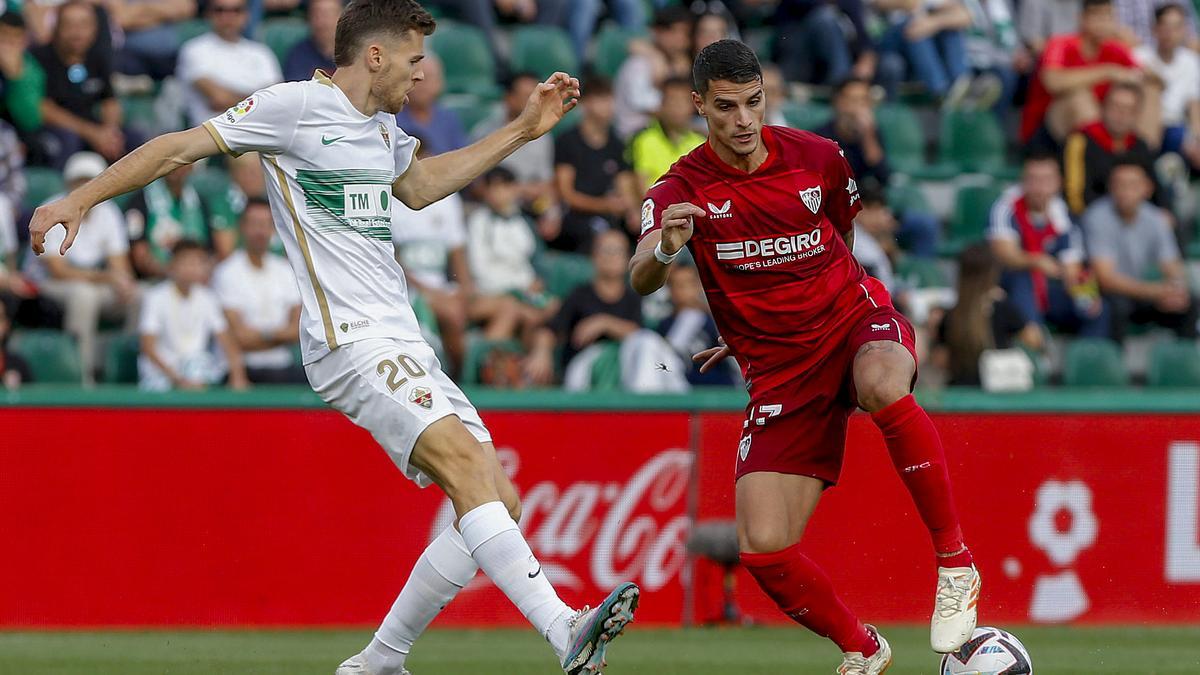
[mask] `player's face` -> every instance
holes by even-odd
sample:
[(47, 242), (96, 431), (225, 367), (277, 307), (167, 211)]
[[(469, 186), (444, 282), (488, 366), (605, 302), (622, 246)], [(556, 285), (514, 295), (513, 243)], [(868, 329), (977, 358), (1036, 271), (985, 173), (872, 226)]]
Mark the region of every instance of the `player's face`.
[(724, 146), (737, 155), (750, 155), (757, 150), (761, 142), (761, 132), (765, 115), (765, 97), (761, 80), (744, 83), (737, 83), (721, 80), (711, 81), (706, 97), (701, 99), (698, 94), (693, 94), (693, 99), (701, 115), (706, 118), (711, 140)]
[(380, 109), (391, 114), (399, 113), (407, 102), (408, 95), (417, 83), (425, 79), (421, 62), (424, 57), (424, 34), (409, 30), (403, 37), (390, 37), (383, 40), (380, 45), (380, 66), (374, 88), (374, 94), (380, 102)]

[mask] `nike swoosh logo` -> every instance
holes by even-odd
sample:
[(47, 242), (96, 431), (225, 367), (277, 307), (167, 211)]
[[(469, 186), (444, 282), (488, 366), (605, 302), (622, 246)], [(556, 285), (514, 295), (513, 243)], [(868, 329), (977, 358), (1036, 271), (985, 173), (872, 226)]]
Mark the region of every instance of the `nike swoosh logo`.
[(330, 145), (342, 139), (346, 136), (339, 136), (331, 139), (327, 138), (323, 135), (321, 139), (322, 144), (326, 146)]
[(532, 579), (535, 578), (541, 573), (542, 569), (540, 565), (539, 565), (538, 569), (535, 571), (528, 574), (528, 578)]

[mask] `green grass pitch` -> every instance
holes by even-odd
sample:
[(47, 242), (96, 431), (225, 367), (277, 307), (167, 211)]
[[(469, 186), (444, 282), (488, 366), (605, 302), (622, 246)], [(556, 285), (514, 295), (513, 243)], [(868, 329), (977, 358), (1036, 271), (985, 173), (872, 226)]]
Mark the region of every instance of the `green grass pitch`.
[[(370, 630), (354, 631), (316, 631), (0, 632), (0, 675), (331, 675), (341, 659), (360, 649)], [(611, 649), (607, 675), (799, 675), (832, 673), (840, 661), (833, 646), (798, 629), (781, 628), (656, 630), (634, 628)], [(1200, 673), (1200, 626), (1173, 628), (1119, 627), (1115, 628), (1017, 627), (1014, 631), (1030, 649), (1038, 675), (1096, 674), (1153, 675)], [(471, 631), (433, 630), (420, 641), (408, 665), (415, 675), (551, 675), (558, 673), (545, 643), (530, 631)], [(938, 659), (927, 649), (927, 628), (890, 626), (883, 628), (897, 655), (888, 675), (935, 675)]]

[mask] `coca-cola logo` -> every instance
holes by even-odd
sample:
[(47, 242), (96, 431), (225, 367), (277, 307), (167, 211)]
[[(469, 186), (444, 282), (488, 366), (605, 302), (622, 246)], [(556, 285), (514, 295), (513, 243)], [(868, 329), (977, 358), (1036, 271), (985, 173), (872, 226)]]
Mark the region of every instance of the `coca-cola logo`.
[[(523, 514), (520, 524), (547, 577), (559, 589), (582, 590), (590, 586), (606, 589), (624, 581), (635, 581), (646, 591), (659, 590), (677, 578), (686, 560), (685, 544), (689, 522), (686, 512), (686, 500), (692, 456), (691, 451), (675, 449), (662, 451), (649, 459), (624, 482), (577, 480), (564, 472), (563, 483), (547, 480), (523, 487), (519, 481), (520, 459), (515, 450), (503, 447), (496, 452), (503, 467), (522, 493)], [(452, 503), (444, 499), (429, 535), (434, 538), (455, 519)], [(481, 574), (469, 588), (476, 587), (482, 578)]]

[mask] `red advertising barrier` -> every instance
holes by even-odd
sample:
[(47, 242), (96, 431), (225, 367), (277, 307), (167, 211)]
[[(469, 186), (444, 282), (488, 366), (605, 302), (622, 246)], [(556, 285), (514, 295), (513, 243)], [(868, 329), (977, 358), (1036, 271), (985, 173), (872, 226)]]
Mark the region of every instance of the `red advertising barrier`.
[[(1079, 414), (940, 414), (933, 417), (943, 437), (966, 535), (984, 579), (981, 622), (1196, 622), (1200, 605), (1200, 522), (1196, 500), (1200, 489), (1200, 416)], [(880, 433), (865, 414), (852, 417), (842, 483), (825, 494), (804, 536), (806, 552), (824, 566), (850, 606), (867, 621), (925, 621), (932, 610), (935, 568), (928, 536), (886, 454)], [(699, 520), (732, 517), (732, 466), (743, 419), (740, 414), (705, 415), (702, 427)], [(786, 621), (744, 572), (739, 575), (738, 597), (742, 610), (757, 620)], [(701, 583), (697, 614), (701, 620), (719, 612), (711, 584)], [(711, 579), (714, 571), (702, 568), (696, 579)]]
[[(0, 409), (0, 525), (5, 551), (0, 560), (0, 626), (189, 625), (327, 625), (376, 623), (386, 612), (421, 550), (453, 517), (437, 488), (419, 490), (405, 480), (371, 438), (339, 415), (328, 411), (70, 410)], [(485, 416), (500, 445), (500, 455), (524, 497), (523, 526), (548, 575), (569, 604), (596, 603), (617, 581), (632, 579), (645, 589), (642, 618), (652, 623), (680, 623), (684, 592), (680, 583), (690, 458), (687, 414), (496, 413)], [(452, 624), (519, 624), (521, 615), (480, 574), (438, 621)]]
[[(0, 500), (0, 627), (142, 625), (372, 625), (386, 611), (421, 549), (452, 517), (437, 489), (419, 490), (407, 483), (366, 433), (329, 411), (85, 410), (0, 408)], [(968, 536), (984, 575), (983, 621), (1194, 622), (1200, 602), (1200, 415), (999, 415), (938, 415)], [(646, 589), (640, 620), (674, 625), (687, 619), (685, 541), (692, 448), (698, 449), (694, 507), (699, 520), (732, 517), (732, 461), (742, 424), (741, 414), (728, 413), (496, 412), (484, 414), (524, 500), (523, 528), (553, 582), (570, 604), (593, 602), (618, 580), (633, 579)], [(933, 562), (925, 533), (868, 417), (854, 417), (842, 484), (828, 492), (806, 533), (805, 544), (865, 620), (924, 621), (933, 601)], [(479, 576), (438, 620), (448, 624), (521, 624), (521, 618), (486, 580)], [(713, 568), (697, 564), (694, 619), (703, 620), (715, 612)], [(760, 620), (782, 619), (743, 573), (737, 595), (743, 610)]]

